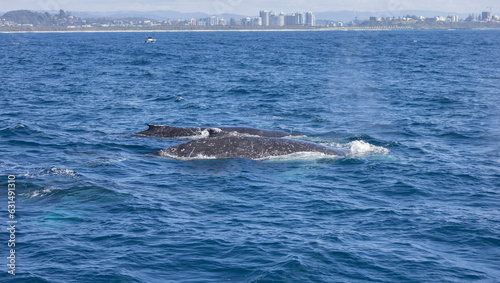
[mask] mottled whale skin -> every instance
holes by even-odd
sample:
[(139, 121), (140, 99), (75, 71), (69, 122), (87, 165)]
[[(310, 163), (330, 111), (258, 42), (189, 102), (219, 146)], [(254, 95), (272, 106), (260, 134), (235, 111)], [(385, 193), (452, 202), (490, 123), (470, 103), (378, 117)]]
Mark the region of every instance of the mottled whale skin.
[[(146, 130), (135, 134), (153, 137), (166, 138), (180, 138), (199, 137), (203, 137), (205, 131), (211, 127), (187, 127), (189, 128), (176, 127), (165, 125), (160, 125), (148, 124), (149, 128)], [(226, 134), (232, 133), (242, 135), (252, 136), (267, 137), (273, 137), (277, 138), (281, 137), (285, 137), (299, 134), (292, 134), (281, 131), (264, 130), (251, 128), (241, 127), (216, 127)]]
[(304, 141), (278, 138), (257, 137), (253, 137), (234, 135), (223, 135), (195, 140), (188, 142), (153, 153), (153, 154), (166, 157), (189, 160), (196, 159), (210, 159), (233, 158), (265, 159), (272, 157), (286, 156), (296, 153), (318, 153), (330, 156), (345, 156), (344, 152), (313, 143)]

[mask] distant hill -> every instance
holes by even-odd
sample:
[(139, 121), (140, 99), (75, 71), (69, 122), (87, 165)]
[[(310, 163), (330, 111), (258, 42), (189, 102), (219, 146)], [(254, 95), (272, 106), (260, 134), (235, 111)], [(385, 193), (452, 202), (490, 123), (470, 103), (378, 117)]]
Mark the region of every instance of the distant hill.
[[(159, 21), (164, 20), (189, 19), (194, 18), (196, 19), (205, 18), (212, 15), (204, 13), (199, 12), (191, 13), (184, 13), (173, 11), (164, 10), (166, 11), (151, 11), (143, 12), (129, 11), (107, 12), (72, 12), (73, 15), (83, 19), (98, 18), (121, 19), (133, 18), (137, 18), (155, 20)], [(223, 14), (218, 16), (227, 20), (232, 18), (239, 19), (249, 17), (244, 15), (230, 14)], [(255, 17), (258, 15), (254, 15), (250, 17)]]
[(180, 19), (191, 19), (192, 16), (197, 19), (200, 18), (207, 17), (208, 15), (204, 13), (184, 13), (173, 11), (150, 11), (146, 12), (130, 11), (120, 11), (116, 12), (73, 12), (74, 15), (81, 18), (103, 18), (116, 19), (135, 18), (139, 18), (155, 20)]
[(46, 13), (34, 12), (27, 10), (16, 10), (18, 11), (13, 11), (5, 13), (2, 17), (3, 19), (21, 24), (32, 24), (36, 26), (46, 26), (51, 25), (52, 18), (50, 14)]
[(26, 26), (30, 27), (50, 29), (51, 28), (65, 28), (69, 26), (81, 25), (85, 23), (81, 18), (75, 17), (68, 12), (60, 10), (56, 13), (42, 12), (37, 12), (25, 10), (18, 10), (5, 13), (0, 19), (11, 23), (6, 26)]

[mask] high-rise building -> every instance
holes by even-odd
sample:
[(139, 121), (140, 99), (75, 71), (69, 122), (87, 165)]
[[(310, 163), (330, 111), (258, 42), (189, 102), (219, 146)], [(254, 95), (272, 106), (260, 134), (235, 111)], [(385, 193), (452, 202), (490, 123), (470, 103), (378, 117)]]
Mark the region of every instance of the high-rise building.
[(314, 26), (315, 24), (315, 17), (313, 13), (311, 12), (307, 12), (305, 15), (305, 25), (308, 26)]
[(299, 13), (301, 12), (297, 13), (296, 14), (297, 18), (298, 16), (298, 24), (301, 25), (305, 25), (305, 20), (304, 13)]
[(304, 14), (302, 13), (292, 13), (291, 15), (287, 15), (283, 17), (284, 21), (284, 24), (288, 26), (295, 25), (304, 25)]
[(459, 20), (458, 16), (454, 15), (449, 15), (447, 19), (448, 20), (452, 22), (458, 22)]
[(291, 14), (293, 15), (287, 15), (284, 17), (286, 27), (287, 26), (298, 25), (298, 21), (295, 20), (297, 19), (295, 14)]
[(482, 12), (482, 20), (490, 20), (490, 12)]
[(252, 25), (252, 21), (253, 22), (251, 18), (247, 17), (248, 18), (242, 18), (241, 21), (241, 25), (247, 26), (248, 25)]
[(219, 18), (216, 16), (213, 16), (206, 18), (206, 25), (209, 26), (214, 26), (219, 25)]
[(262, 25), (265, 26), (269, 26), (269, 11), (265, 10), (261, 11), (260, 12), (260, 16), (262, 19)]
[(278, 14), (279, 20), (279, 26), (284, 26), (285, 24), (285, 14), (282, 12), (280, 12), (279, 16)]
[(279, 19), (278, 15), (275, 14), (277, 13), (271, 12), (269, 15), (269, 26), (279, 26)]
[(254, 18), (253, 19), (253, 25), (256, 26), (262, 26), (262, 18), (260, 17), (256, 17)]

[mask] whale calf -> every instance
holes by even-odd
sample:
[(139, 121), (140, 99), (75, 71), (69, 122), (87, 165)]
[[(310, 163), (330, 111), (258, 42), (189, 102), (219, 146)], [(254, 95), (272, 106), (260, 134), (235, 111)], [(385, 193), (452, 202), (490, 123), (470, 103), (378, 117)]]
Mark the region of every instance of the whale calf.
[(330, 156), (343, 156), (347, 155), (343, 151), (337, 150), (313, 143), (304, 141), (269, 137), (253, 137), (234, 135), (224, 135), (194, 140), (153, 153), (155, 155), (180, 159), (210, 159), (233, 158), (265, 159), (271, 157), (275, 157), (284, 156), (296, 153), (318, 153)]
[[(181, 127), (176, 127), (165, 125), (160, 125), (148, 124), (149, 129), (136, 133), (136, 135), (141, 135), (153, 137), (168, 138), (184, 138), (203, 137), (209, 134), (205, 131), (212, 128), (210, 127), (189, 127), (185, 128)], [(264, 130), (252, 128), (242, 127), (216, 127), (226, 134), (231, 133), (248, 136), (270, 137), (281, 138), (279, 137), (295, 136), (300, 134), (283, 132), (283, 131)]]

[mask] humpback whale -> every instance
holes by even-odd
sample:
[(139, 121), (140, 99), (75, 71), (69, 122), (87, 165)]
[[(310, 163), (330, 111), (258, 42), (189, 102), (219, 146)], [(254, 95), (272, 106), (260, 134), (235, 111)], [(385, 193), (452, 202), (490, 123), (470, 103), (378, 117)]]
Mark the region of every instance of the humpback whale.
[(332, 156), (345, 156), (346, 154), (342, 151), (305, 141), (278, 138), (268, 137), (254, 137), (235, 135), (223, 135), (206, 138), (191, 141), (153, 153), (155, 155), (180, 159), (206, 159), (239, 158), (262, 159), (272, 157), (284, 156), (296, 153), (317, 153)]
[[(136, 135), (141, 135), (153, 137), (168, 138), (180, 138), (199, 137), (203, 137), (209, 134), (205, 131), (212, 128), (208, 127), (187, 127), (189, 128), (176, 127), (165, 125), (160, 125), (148, 124), (149, 129), (136, 133)], [(233, 133), (235, 134), (249, 136), (270, 137), (281, 138), (279, 137), (295, 136), (300, 134), (288, 133), (281, 131), (264, 130), (252, 128), (240, 127), (216, 127), (219, 129), (225, 134)]]

